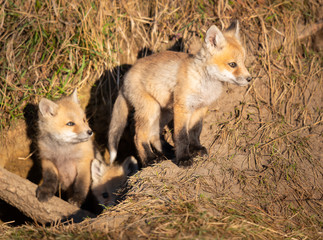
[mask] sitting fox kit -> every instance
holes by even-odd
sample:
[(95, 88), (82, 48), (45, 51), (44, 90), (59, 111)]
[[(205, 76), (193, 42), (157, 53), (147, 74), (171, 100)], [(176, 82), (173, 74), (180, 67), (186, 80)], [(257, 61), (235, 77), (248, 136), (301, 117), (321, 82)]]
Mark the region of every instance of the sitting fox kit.
[(244, 64), (245, 56), (245, 51), (240, 42), (238, 21), (233, 21), (229, 28), (222, 32), (214, 25), (209, 28), (206, 34), (205, 41), (199, 52), (193, 56), (185, 53), (168, 51), (155, 54), (138, 60), (127, 73), (114, 106), (108, 136), (109, 141), (108, 146), (110, 153), (110, 164), (116, 159), (118, 144), (126, 125), (129, 109), (134, 109), (135, 131), (135, 144), (143, 166), (147, 165), (147, 161), (156, 157), (155, 153), (162, 153), (161, 132), (165, 125), (174, 119), (174, 134), (176, 158), (179, 165), (191, 165), (191, 157), (195, 155), (206, 155), (208, 150), (200, 144), (200, 135), (202, 128), (203, 118), (207, 111), (207, 107), (215, 101), (221, 94), (223, 81), (242, 86), (247, 85), (252, 79)]
[(91, 182), (90, 167), (91, 169), (91, 162), (94, 158), (94, 151), (93, 144), (91, 139), (92, 131), (89, 127), (85, 117), (84, 111), (80, 107), (77, 97), (77, 91), (75, 90), (70, 96), (62, 98), (55, 102), (42, 98), (39, 104), (39, 128), (40, 132), (38, 140), (39, 152), (41, 161), (43, 181), (36, 191), (36, 195), (39, 201), (47, 201), (57, 192), (59, 184), (62, 190), (66, 191), (69, 202), (78, 206), (82, 204), (88, 193)]

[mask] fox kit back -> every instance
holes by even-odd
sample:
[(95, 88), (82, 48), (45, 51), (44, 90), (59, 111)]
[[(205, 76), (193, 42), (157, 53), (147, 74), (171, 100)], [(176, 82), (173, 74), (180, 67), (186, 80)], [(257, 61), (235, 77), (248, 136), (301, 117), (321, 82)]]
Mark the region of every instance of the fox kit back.
[(199, 139), (202, 128), (203, 117), (207, 111), (207, 107), (215, 101), (221, 94), (223, 82), (228, 82), (240, 86), (246, 85), (252, 80), (244, 64), (245, 56), (245, 51), (240, 42), (239, 33), (239, 23), (235, 20), (228, 29), (222, 32), (214, 25), (209, 28), (206, 34), (205, 41), (199, 52), (194, 56), (177, 52), (161, 52), (138, 60), (125, 76), (124, 83), (114, 106), (109, 131), (109, 141), (108, 146), (110, 153), (110, 164), (115, 160), (119, 141), (126, 124), (129, 109), (134, 108), (135, 130), (135, 142), (138, 153), (144, 167), (148, 160), (155, 158), (162, 153), (162, 147), (161, 132), (166, 124), (174, 119), (174, 134), (176, 157), (179, 165), (191, 165), (191, 156), (208, 154), (206, 150), (200, 143)]
[(66, 191), (69, 202), (79, 206), (83, 203), (89, 190), (91, 180), (90, 175), (90, 166), (91, 162), (94, 157), (94, 150), (91, 137), (92, 132), (87, 123), (84, 112), (81, 108), (78, 102), (76, 89), (70, 96), (65, 97), (55, 102), (45, 99), (41, 99), (39, 106), (39, 128), (40, 132), (38, 140), (39, 151), (42, 167), (43, 183), (36, 189), (36, 195), (39, 201), (46, 201), (56, 193), (59, 185), (61, 186), (62, 190)]

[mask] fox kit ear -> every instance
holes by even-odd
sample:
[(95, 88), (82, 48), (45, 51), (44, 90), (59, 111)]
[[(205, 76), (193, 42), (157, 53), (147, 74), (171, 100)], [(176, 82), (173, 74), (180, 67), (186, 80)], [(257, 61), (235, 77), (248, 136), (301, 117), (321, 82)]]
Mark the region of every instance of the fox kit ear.
[(107, 167), (107, 166), (104, 162), (97, 159), (93, 159), (91, 165), (91, 174), (92, 180), (94, 184), (99, 182), (104, 174), (105, 174)]
[(221, 31), (214, 25), (212, 25), (207, 31), (206, 35), (205, 42), (208, 48), (219, 48), (221, 49), (224, 45), (226, 41)]
[(239, 40), (240, 40), (240, 36), (239, 31), (240, 30), (239, 21), (236, 19), (232, 21), (230, 25), (226, 30), (226, 32), (231, 34), (236, 38)]
[(124, 161), (122, 165), (123, 167), (124, 173), (127, 177), (127, 175), (131, 175), (137, 172), (138, 170), (138, 163), (136, 159), (132, 156), (128, 157), (124, 160)]
[(58, 106), (57, 104), (50, 100), (43, 98), (42, 98), (39, 103), (39, 108), (40, 112), (44, 117), (47, 116), (55, 116), (57, 112)]
[(77, 88), (75, 88), (70, 96), (75, 103), (79, 103), (78, 97), (77, 94)]

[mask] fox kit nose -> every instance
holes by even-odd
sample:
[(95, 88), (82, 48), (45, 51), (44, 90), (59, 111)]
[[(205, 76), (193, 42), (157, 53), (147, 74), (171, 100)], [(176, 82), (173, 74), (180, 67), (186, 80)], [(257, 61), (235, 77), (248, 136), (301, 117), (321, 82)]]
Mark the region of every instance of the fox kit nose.
[(250, 76), (245, 79), (249, 82), (252, 80), (252, 77)]
[(93, 132), (92, 130), (88, 130), (87, 133), (89, 136), (92, 136)]

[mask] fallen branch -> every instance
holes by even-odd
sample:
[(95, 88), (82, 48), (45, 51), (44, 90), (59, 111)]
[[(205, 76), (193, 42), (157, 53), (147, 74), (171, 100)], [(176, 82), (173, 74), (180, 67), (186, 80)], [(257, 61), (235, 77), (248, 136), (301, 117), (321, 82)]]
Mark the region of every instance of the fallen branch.
[(75, 222), (79, 222), (88, 217), (95, 217), (92, 213), (81, 209), (59, 198), (55, 197), (51, 198), (48, 202), (39, 202), (37, 198), (35, 193), (37, 186), (28, 180), (27, 180), (0, 167), (0, 198), (9, 204), (15, 207), (25, 215), (37, 222), (43, 224), (51, 222), (56, 222), (71, 219)]

